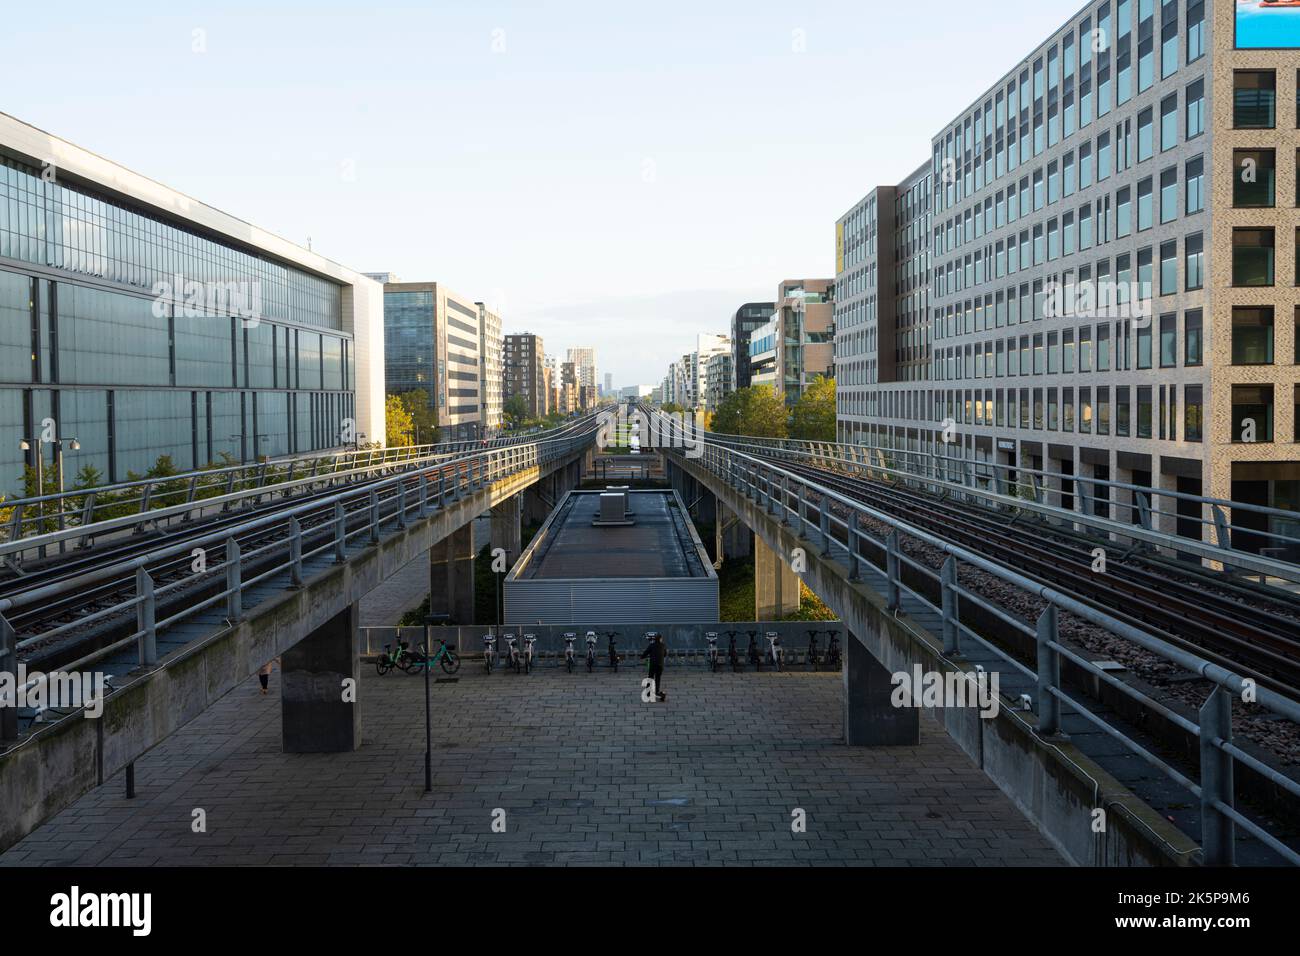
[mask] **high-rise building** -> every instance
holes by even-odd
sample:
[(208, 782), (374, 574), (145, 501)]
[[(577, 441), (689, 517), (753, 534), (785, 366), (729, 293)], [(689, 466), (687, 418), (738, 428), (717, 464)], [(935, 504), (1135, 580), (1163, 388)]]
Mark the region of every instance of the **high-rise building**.
[(551, 410), (547, 397), (546, 362), (542, 338), (531, 332), (506, 334), (504, 348), (504, 400), (508, 401), (516, 395), (523, 396), (528, 418), (542, 418)]
[[(1298, 60), (1294, 39), (1285, 50), (1240, 47), (1235, 17), (1258, 14), (1246, 4), (1101, 0), (1086, 5), (934, 136), (925, 168), (903, 185), (875, 190), (836, 223), (841, 439), (1047, 470), (1065, 490), (1075, 478), (1088, 476), (1300, 511), (1300, 388), (1296, 381), (1300, 228), (1295, 217)], [(1177, 522), (1177, 533), (1200, 537), (1198, 521)], [(1238, 508), (1232, 520), (1257, 521)]]
[(751, 331), (749, 347), (750, 385), (768, 384), (789, 404), (794, 404), (814, 377), (835, 375), (833, 345), (835, 330), (833, 315), (834, 279), (791, 279), (781, 282), (778, 300), (768, 321)]
[(597, 374), (595, 350), (593, 347), (576, 347), (567, 349), (567, 361), (574, 364), (575, 372), (575, 386), (591, 386), (594, 392), (597, 381)]
[(444, 439), (462, 440), (480, 437), (483, 429), (481, 390), (479, 312), (477, 304), (435, 282), (398, 282), (384, 285), (384, 317), (386, 352), (386, 388), (391, 395), (418, 390), (426, 391), (429, 407), (435, 410)]
[(716, 411), (723, 400), (734, 390), (734, 357), (729, 347), (727, 350), (710, 355), (705, 363), (705, 381), (703, 407), (710, 412)]
[(749, 344), (752, 331), (770, 320), (775, 309), (775, 302), (757, 302), (742, 305), (732, 317), (730, 333), (736, 389), (745, 388), (751, 386), (750, 355)]
[(500, 317), (483, 302), (478, 302), (479, 318), (481, 419), (485, 433), (495, 433), (501, 430), (503, 422), (503, 341)]
[(164, 454), (178, 470), (328, 448), (384, 438), (382, 292), (377, 282), (9, 116), (0, 113), (0, 494), (22, 494), (24, 468), (41, 460), (51, 474), (56, 442), (61, 443), (68, 487), (93, 472), (99, 482), (124, 481), (130, 472), (144, 473)]
[(612, 373), (606, 372), (604, 375), (604, 383), (602, 395), (609, 396), (614, 394), (613, 379)]

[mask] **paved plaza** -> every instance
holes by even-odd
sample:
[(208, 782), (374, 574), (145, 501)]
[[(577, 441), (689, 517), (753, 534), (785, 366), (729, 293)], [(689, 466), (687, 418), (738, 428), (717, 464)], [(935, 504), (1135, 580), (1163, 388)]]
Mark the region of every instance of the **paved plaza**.
[[(920, 747), (852, 749), (841, 744), (841, 682), (837, 673), (710, 673), (683, 667), (668, 669), (666, 704), (642, 703), (638, 668), (570, 674), (548, 665), (531, 675), (484, 674), (478, 662), (467, 662), (456, 682), (433, 685), (434, 793), (424, 794), (424, 679), (396, 673), (380, 678), (368, 664), (359, 688), (365, 744), (352, 754), (290, 756), (281, 752), (278, 671), (266, 697), (252, 678), (136, 763), (137, 798), (127, 801), (121, 774), (90, 793), (0, 857), (0, 866), (52, 865), (590, 864), (603, 865), (1055, 865), (1063, 862), (1035, 829), (932, 721), (922, 720)], [(806, 814), (806, 832), (791, 832), (796, 808)], [(193, 832), (198, 810), (206, 820), (206, 832)]]

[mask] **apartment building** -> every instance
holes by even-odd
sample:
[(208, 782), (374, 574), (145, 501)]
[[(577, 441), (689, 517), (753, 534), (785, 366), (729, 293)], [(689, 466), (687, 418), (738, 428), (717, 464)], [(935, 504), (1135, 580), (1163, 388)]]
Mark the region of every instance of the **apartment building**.
[(735, 390), (734, 377), (734, 355), (729, 349), (709, 356), (705, 365), (705, 380), (703, 406), (708, 412), (715, 412), (725, 398)]
[(501, 430), (503, 423), (503, 343), (501, 318), (482, 302), (476, 302), (479, 314), (481, 420), (485, 434), (494, 434)]
[(523, 396), (528, 418), (542, 418), (551, 410), (547, 393), (548, 385), (546, 378), (546, 359), (542, 337), (531, 332), (506, 334), (504, 342), (503, 359), (504, 374), (503, 401), (508, 401), (516, 395)]
[[(840, 370), (840, 439), (1045, 469), (1069, 492), (1074, 477), (1095, 477), (1300, 510), (1300, 451), (1297, 418), (1300, 217), (1297, 212), (1297, 51), (1236, 47), (1235, 21), (1249, 5), (1197, 0), (1107, 0), (1089, 3), (932, 138), (927, 165), (899, 186), (875, 189), (837, 222), (837, 365)], [(1200, 536), (1193, 521), (1176, 521), (1169, 531)], [(1249, 527), (1254, 516), (1238, 511), (1233, 521)]]
[(749, 387), (751, 383), (749, 344), (752, 332), (770, 319), (775, 308), (775, 302), (754, 302), (742, 305), (732, 316), (730, 327), (735, 385), (736, 389)]
[(750, 385), (771, 385), (789, 405), (797, 402), (807, 384), (817, 376), (833, 376), (835, 360), (834, 348), (835, 326), (835, 279), (787, 279), (780, 284), (777, 301), (768, 320), (751, 331), (749, 343)]
[(594, 389), (597, 384), (596, 354), (594, 347), (574, 347), (567, 350), (566, 360), (574, 364), (577, 386), (589, 386)]

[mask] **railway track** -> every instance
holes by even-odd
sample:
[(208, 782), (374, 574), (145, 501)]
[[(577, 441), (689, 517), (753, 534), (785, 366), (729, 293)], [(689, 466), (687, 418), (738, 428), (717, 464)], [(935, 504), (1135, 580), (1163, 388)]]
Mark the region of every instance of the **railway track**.
[(1105, 574), (1094, 572), (1092, 549), (1102, 545), (1101, 539), (1084, 543), (1064, 541), (1050, 531), (1025, 522), (1010, 526), (1007, 520), (926, 495), (811, 466), (782, 462), (780, 466), (844, 495), (995, 560), (1223, 666), (1293, 698), (1300, 697), (1300, 605), (1287, 614), (1275, 600), (1274, 609), (1217, 594), (1200, 581), (1151, 570), (1116, 556), (1108, 560)]

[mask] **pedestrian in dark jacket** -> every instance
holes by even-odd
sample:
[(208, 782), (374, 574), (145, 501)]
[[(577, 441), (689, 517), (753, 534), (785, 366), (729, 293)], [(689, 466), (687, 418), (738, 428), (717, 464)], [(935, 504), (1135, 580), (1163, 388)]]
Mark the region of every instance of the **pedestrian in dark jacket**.
[(662, 677), (667, 651), (662, 635), (656, 632), (654, 636), (654, 640), (650, 642), (640, 655), (641, 659), (649, 658), (649, 675), (652, 681), (657, 700), (661, 701), (666, 700), (666, 695), (662, 690)]

